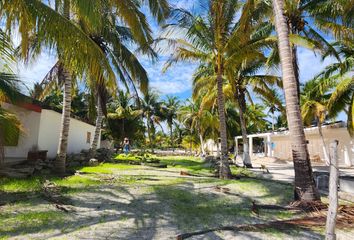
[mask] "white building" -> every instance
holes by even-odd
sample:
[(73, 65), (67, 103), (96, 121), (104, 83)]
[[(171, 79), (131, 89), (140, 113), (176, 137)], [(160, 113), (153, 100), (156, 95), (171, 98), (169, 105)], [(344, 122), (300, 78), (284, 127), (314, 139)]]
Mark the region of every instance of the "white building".
[[(33, 149), (42, 150), (47, 150), (47, 157), (52, 158), (56, 156), (59, 140), (61, 121), (61, 113), (48, 109), (46, 109), (36, 104), (26, 103), (19, 105), (14, 105), (6, 103), (1, 103), (1, 106), (15, 114), (21, 122), (23, 127), (23, 131), (19, 136), (17, 144), (16, 143), (11, 146), (4, 146), (5, 156), (5, 163), (19, 161), (26, 159), (29, 151)], [(71, 118), (70, 123), (68, 146), (68, 153), (77, 153), (84, 149), (89, 149), (94, 134), (95, 126), (73, 118)], [(97, 145), (100, 146), (100, 141)]]
[[(278, 132), (251, 134), (247, 136), (250, 144), (250, 153), (251, 157), (255, 155), (259, 152), (262, 153), (266, 156), (280, 158), (278, 159), (288, 160), (292, 159), (291, 148), (291, 140), (288, 131), (282, 131)], [(322, 126), (322, 129), (326, 145), (335, 140), (339, 140), (338, 150), (339, 164), (343, 166), (354, 166), (354, 139), (349, 135), (344, 122), (339, 122), (337, 123)], [(319, 158), (324, 162), (328, 162), (328, 158), (318, 131), (318, 127), (304, 128), (306, 138), (308, 142), (308, 147), (310, 158), (314, 159)], [(253, 143), (255, 138), (261, 138), (263, 143), (264, 148), (260, 151), (259, 151), (259, 147), (256, 151)], [(235, 139), (235, 146), (238, 146), (239, 152), (243, 147), (238, 145), (242, 140), (242, 136), (237, 136)]]

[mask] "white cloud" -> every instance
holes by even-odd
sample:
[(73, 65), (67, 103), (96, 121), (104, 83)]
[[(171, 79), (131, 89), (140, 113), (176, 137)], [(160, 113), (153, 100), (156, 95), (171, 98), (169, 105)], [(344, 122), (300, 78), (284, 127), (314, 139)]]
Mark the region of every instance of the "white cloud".
[(186, 92), (191, 91), (192, 85), (192, 76), (195, 69), (197, 65), (192, 63), (188, 63), (184, 62), (178, 63), (169, 68), (164, 74), (162, 71), (162, 69), (166, 61), (166, 60), (161, 61), (154, 64), (143, 60), (142, 63), (146, 69), (148, 73), (150, 82), (150, 86), (155, 89), (160, 93), (165, 95), (168, 94), (178, 94)]
[(34, 83), (39, 82), (41, 82), (44, 77), (54, 65), (56, 63), (57, 59), (54, 53), (44, 52), (38, 57), (37, 61), (34, 62), (28, 65), (26, 65), (22, 63), (18, 63), (17, 68), (17, 73), (22, 81), (26, 86), (28, 88), (32, 88)]
[(302, 48), (298, 48), (298, 58), (300, 73), (300, 78), (301, 82), (305, 82), (311, 79), (316, 75), (322, 71), (325, 67), (332, 63), (336, 62), (336, 59), (333, 57), (329, 57), (322, 61), (321, 57), (317, 52), (316, 56), (313, 51), (306, 49)]

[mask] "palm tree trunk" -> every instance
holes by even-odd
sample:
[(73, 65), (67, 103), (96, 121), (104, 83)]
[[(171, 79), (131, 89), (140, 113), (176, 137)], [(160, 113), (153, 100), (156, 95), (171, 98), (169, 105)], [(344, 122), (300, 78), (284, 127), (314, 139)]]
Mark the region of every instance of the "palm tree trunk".
[(152, 144), (151, 131), (149, 122), (149, 118), (147, 121), (147, 131), (148, 133), (149, 145), (152, 150)]
[(202, 156), (203, 156), (207, 155), (205, 153), (204, 143), (202, 134), (199, 134), (200, 142), (201, 146), (201, 150)]
[(201, 147), (201, 151), (203, 156), (205, 156), (205, 152), (203, 138), (202, 134), (200, 133), (199, 135)]
[(0, 128), (0, 166), (2, 166), (5, 160), (4, 145), (4, 140), (3, 131), (1, 127)]
[[(291, 56), (293, 67), (296, 82), (297, 88), (297, 92), (299, 101), (300, 103), (300, 84), (299, 73), (299, 69), (297, 53), (297, 48), (295, 44), (291, 44)], [(292, 25), (290, 21), (288, 24), (288, 26), (289, 32), (292, 34), (297, 34), (299, 33), (296, 28), (297, 27)]]
[(249, 142), (247, 136), (247, 129), (244, 114), (246, 110), (246, 104), (244, 91), (242, 89), (238, 89), (238, 94), (236, 97), (237, 102), (238, 100), (239, 108), (239, 112), (241, 129), (243, 144), (243, 162), (244, 166), (248, 168), (252, 168), (252, 165), (249, 152)]
[(273, 0), (273, 9), (275, 17), (276, 28), (278, 36), (278, 43), (282, 69), (283, 79), (283, 85), (285, 94), (287, 118), (289, 127), (290, 137), (292, 140), (292, 152), (295, 174), (295, 185), (294, 198), (297, 200), (319, 200), (320, 198), (314, 182), (311, 164), (309, 158), (306, 140), (303, 127), (297, 91), (297, 86), (291, 56), (291, 50), (289, 40), (289, 32), (286, 20), (283, 11), (283, 0)]
[(272, 132), (276, 131), (275, 130), (275, 121), (274, 123), (275, 119), (275, 114), (274, 109), (271, 110), (272, 116)]
[(97, 98), (97, 115), (95, 129), (94, 137), (91, 146), (91, 151), (93, 155), (97, 149), (98, 144), (101, 130), (102, 122), (103, 118), (103, 114), (101, 104), (101, 100), (99, 96)]
[(65, 173), (67, 147), (68, 143), (68, 138), (70, 123), (71, 101), (72, 96), (71, 95), (72, 82), (70, 73), (61, 65), (62, 71), (59, 72), (60, 81), (64, 82), (63, 106), (62, 113), (62, 117), (60, 134), (59, 143), (57, 154), (57, 158), (55, 162), (55, 166), (54, 170), (58, 173), (61, 174)]
[(173, 135), (173, 131), (172, 127), (173, 129), (173, 124), (169, 124), (170, 132), (171, 147), (174, 152), (174, 148)]
[(322, 124), (319, 118), (317, 118), (318, 124), (319, 135), (320, 135), (324, 151), (325, 155), (325, 160), (327, 165), (329, 166), (331, 161), (330, 160), (330, 156), (328, 148), (327, 149), (323, 134), (322, 129)]
[(294, 44), (291, 49), (292, 49), (292, 56), (293, 66), (295, 77), (297, 89), (298, 100), (300, 103), (300, 84), (299, 73), (299, 69), (297, 53), (297, 48)]
[(220, 126), (219, 126), (221, 142), (221, 149), (220, 162), (219, 177), (223, 179), (229, 179), (231, 176), (231, 171), (228, 162), (227, 136), (226, 116), (225, 115), (225, 106), (223, 90), (223, 81), (220, 67), (219, 66), (217, 77), (217, 91), (218, 107)]

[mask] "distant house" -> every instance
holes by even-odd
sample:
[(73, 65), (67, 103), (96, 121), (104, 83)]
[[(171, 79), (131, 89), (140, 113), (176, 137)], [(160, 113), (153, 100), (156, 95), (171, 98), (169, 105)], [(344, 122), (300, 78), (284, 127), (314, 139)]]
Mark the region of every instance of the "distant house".
[[(17, 143), (5, 144), (4, 150), (5, 152), (5, 163), (9, 163), (23, 160), (27, 158), (28, 152), (33, 149), (40, 150), (47, 150), (47, 157), (52, 158), (56, 156), (59, 141), (59, 137), (61, 125), (61, 115), (60, 111), (51, 109), (40, 104), (32, 103), (25, 103), (17, 105), (6, 103), (1, 103), (1, 106), (15, 114), (21, 122), (23, 126), (23, 132), (19, 134)], [(77, 153), (84, 149), (89, 149), (92, 141), (95, 129), (95, 126), (75, 118), (71, 118), (68, 143), (68, 153)], [(100, 146), (100, 141), (97, 145)]]
[[(250, 152), (251, 156), (259, 153), (271, 157), (276, 157), (280, 159), (288, 160), (292, 159), (291, 140), (288, 131), (278, 131), (274, 132), (251, 134), (247, 136), (250, 144)], [(354, 166), (354, 139), (349, 135), (344, 122), (338, 122), (330, 124), (324, 125), (323, 124), (322, 129), (326, 145), (335, 140), (339, 140), (338, 150), (339, 164), (343, 166)], [(328, 162), (328, 157), (322, 143), (317, 126), (304, 129), (305, 135), (308, 142), (308, 147), (310, 158), (314, 160), (322, 161), (323, 163)], [(238, 152), (240, 153), (243, 145), (238, 143), (242, 142), (242, 136), (237, 136), (235, 139), (235, 145), (238, 146)], [(255, 140), (257, 140), (258, 144), (254, 144)]]

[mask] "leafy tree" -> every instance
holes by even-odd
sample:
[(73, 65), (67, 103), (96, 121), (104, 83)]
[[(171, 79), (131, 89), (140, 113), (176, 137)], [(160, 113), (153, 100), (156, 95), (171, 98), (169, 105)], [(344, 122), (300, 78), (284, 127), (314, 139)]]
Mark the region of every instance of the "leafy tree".
[[(340, 112), (344, 110), (348, 117), (347, 124), (348, 132), (354, 137), (354, 115), (354, 79), (347, 74), (352, 70), (354, 66), (354, 50), (353, 43), (349, 41), (349, 42), (344, 39), (333, 43), (333, 47), (337, 49), (337, 51), (341, 58), (341, 61), (336, 62), (329, 65), (320, 73), (315, 77), (319, 83), (323, 82), (334, 81), (337, 83), (335, 88), (332, 93), (327, 105), (328, 111), (329, 116), (332, 117), (338, 114)], [(325, 57), (328, 55), (326, 53)]]
[(143, 122), (141, 119), (142, 110), (138, 109), (137, 107), (129, 93), (125, 93), (122, 91), (118, 91), (118, 98), (112, 102), (109, 103), (108, 106), (107, 125), (108, 131), (116, 142), (123, 143), (125, 137), (127, 137), (134, 143), (139, 143), (145, 138), (144, 135), (145, 128)]
[(162, 115), (164, 119), (166, 119), (168, 126), (170, 130), (170, 140), (172, 149), (174, 150), (173, 128), (175, 118), (177, 117), (177, 113), (179, 108), (180, 102), (177, 97), (173, 96), (167, 96), (167, 98), (166, 100), (162, 102)]
[[(63, 122), (58, 152), (58, 159), (56, 162), (56, 171), (63, 173), (65, 170), (65, 159), (70, 116), (71, 89), (71, 77), (87, 74), (99, 81), (105, 79), (109, 82), (115, 83), (115, 76), (110, 64), (101, 48), (83, 31), (74, 22), (69, 19), (72, 16), (78, 19), (83, 19), (87, 21), (86, 26), (94, 31), (105, 25), (106, 21), (102, 21), (102, 9), (110, 11), (114, 11), (121, 21), (131, 27), (131, 33), (140, 45), (146, 47), (152, 40), (150, 29), (145, 17), (140, 10), (144, 1), (108, 1), (104, 3), (99, 1), (84, 4), (80, 1), (73, 1), (67, 0), (55, 1), (55, 9), (52, 9), (46, 2), (31, 0), (27, 1), (10, 1), (1, 1), (0, 9), (8, 22), (8, 26), (18, 22), (20, 26), (22, 40), (21, 44), (22, 54), (27, 57), (29, 52), (39, 53), (43, 45), (52, 48), (56, 48), (58, 53), (59, 61), (57, 65), (60, 81), (64, 83)], [(164, 0), (149, 0), (148, 3), (154, 16), (161, 22), (162, 22), (167, 15), (169, 10), (168, 2)], [(30, 41), (35, 39), (36, 47), (29, 51)], [(68, 33), (65, 38), (61, 37), (63, 29)], [(115, 23), (115, 18), (110, 20)], [(72, 47), (75, 42), (76, 46)], [(94, 9), (99, 11), (92, 11)]]
[(176, 49), (173, 55), (166, 65), (167, 68), (172, 64), (179, 61), (188, 60), (197, 61), (212, 66), (216, 77), (219, 119), (220, 123), (219, 126), (220, 130), (221, 145), (220, 178), (230, 178), (231, 172), (228, 163), (227, 131), (225, 111), (225, 101), (223, 91), (223, 78), (225, 68), (227, 61), (232, 61), (232, 58), (226, 58), (226, 51), (228, 47), (234, 43), (236, 39), (233, 38), (233, 31), (235, 28), (235, 17), (240, 5), (238, 1), (234, 0), (212, 0), (207, 2), (209, 12), (207, 14), (194, 16), (190, 13), (186, 11), (181, 11), (178, 23), (178, 28), (183, 30), (187, 33), (184, 39), (168, 39)]
[(141, 100), (140, 105), (141, 103), (140, 108), (142, 112), (142, 117), (145, 118), (149, 143), (151, 150), (154, 151), (155, 137), (156, 129), (156, 125), (160, 125), (161, 120), (162, 118), (162, 114), (161, 110), (162, 104), (159, 100), (157, 93), (150, 90), (139, 100)]

